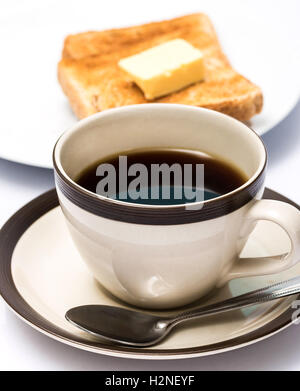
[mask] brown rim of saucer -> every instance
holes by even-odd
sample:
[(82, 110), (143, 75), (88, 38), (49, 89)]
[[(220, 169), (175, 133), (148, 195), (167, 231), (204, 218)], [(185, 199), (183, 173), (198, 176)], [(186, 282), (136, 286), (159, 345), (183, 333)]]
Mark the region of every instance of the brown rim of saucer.
[[(137, 224), (154, 225), (172, 225), (198, 222), (217, 218), (228, 214), (240, 208), (256, 197), (264, 184), (267, 162), (267, 154), (265, 146), (260, 137), (253, 129), (246, 125), (249, 130), (254, 133), (261, 142), (264, 148), (265, 160), (263, 165), (253, 178), (249, 179), (247, 183), (229, 193), (210, 200), (200, 202), (203, 206), (199, 209), (187, 209), (185, 205), (144, 205), (125, 202), (107, 198), (89, 191), (85, 189), (72, 180), (60, 170), (56, 162), (55, 153), (59, 141), (63, 134), (57, 141), (53, 150), (53, 161), (56, 185), (63, 195), (70, 201), (77, 206), (95, 215), (113, 220)], [(197, 206), (197, 203), (192, 204)]]
[[(75, 347), (100, 353), (117, 353), (121, 355), (146, 357), (149, 356), (155, 356), (159, 357), (164, 356), (199, 355), (211, 352), (216, 353), (222, 351), (230, 350), (250, 344), (267, 337), (279, 331), (292, 323), (292, 316), (294, 309), (290, 307), (280, 315), (263, 326), (241, 336), (230, 339), (209, 345), (195, 346), (187, 348), (164, 349), (156, 348), (137, 348), (114, 345), (101, 341), (89, 341), (71, 333), (57, 326), (42, 316), (27, 303), (19, 292), (14, 282), (12, 274), (12, 258), (14, 250), (20, 238), (32, 224), (45, 214), (59, 205), (55, 188), (43, 194), (30, 202), (13, 215), (0, 230), (0, 294), (13, 311), (34, 328), (55, 339)], [(280, 194), (269, 189), (265, 189), (264, 198), (269, 199), (273, 199), (286, 202), (294, 206), (300, 211), (300, 206)]]

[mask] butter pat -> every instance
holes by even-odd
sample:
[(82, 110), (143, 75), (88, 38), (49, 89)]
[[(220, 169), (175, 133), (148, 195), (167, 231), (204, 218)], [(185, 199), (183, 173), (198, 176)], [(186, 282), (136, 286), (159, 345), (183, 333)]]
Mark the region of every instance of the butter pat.
[(165, 95), (183, 88), (191, 84), (204, 79), (204, 69), (203, 56), (201, 52), (186, 41), (182, 39), (175, 39), (144, 51), (138, 54), (120, 60), (118, 64), (144, 92), (146, 99), (153, 99)]

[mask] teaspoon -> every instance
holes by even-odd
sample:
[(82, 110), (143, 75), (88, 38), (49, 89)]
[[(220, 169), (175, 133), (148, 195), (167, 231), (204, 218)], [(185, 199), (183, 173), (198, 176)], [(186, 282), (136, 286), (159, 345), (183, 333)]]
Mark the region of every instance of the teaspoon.
[(174, 316), (156, 316), (138, 311), (125, 309), (120, 307), (116, 307), (103, 305), (86, 305), (75, 307), (67, 311), (66, 318), (69, 322), (81, 329), (89, 333), (116, 343), (140, 347), (150, 346), (156, 344), (168, 335), (171, 330), (180, 323), (205, 316), (212, 315), (245, 307), (265, 302), (300, 293), (300, 277), (285, 281), (235, 297), (216, 303), (196, 308), (190, 311), (182, 312)]

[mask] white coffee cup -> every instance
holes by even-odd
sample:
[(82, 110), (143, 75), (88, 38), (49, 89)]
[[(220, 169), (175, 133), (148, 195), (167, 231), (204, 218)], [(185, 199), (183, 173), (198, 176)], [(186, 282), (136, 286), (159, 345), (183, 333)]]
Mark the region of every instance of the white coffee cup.
[[(300, 212), (289, 204), (272, 200), (262, 200), (267, 157), (265, 148), (259, 136), (246, 125), (228, 116), (210, 110), (175, 104), (142, 104), (108, 110), (80, 121), (60, 137), (54, 149), (53, 155), (58, 196), (74, 242), (80, 254), (97, 280), (109, 291), (119, 298), (131, 304), (147, 308), (170, 308), (185, 305), (202, 297), (214, 288), (219, 287), (234, 278), (276, 273), (292, 267), (300, 258)], [(229, 193), (203, 203), (201, 208), (190, 210), (183, 205), (143, 205), (114, 200), (91, 192), (78, 185), (75, 180), (83, 169), (107, 156), (145, 147), (150, 148), (176, 148), (198, 150), (220, 157), (240, 168), (250, 178), (245, 184)], [(239, 254), (258, 220), (269, 220), (281, 226), (291, 239), (291, 250), (289, 254), (279, 257), (248, 259), (240, 259)]]

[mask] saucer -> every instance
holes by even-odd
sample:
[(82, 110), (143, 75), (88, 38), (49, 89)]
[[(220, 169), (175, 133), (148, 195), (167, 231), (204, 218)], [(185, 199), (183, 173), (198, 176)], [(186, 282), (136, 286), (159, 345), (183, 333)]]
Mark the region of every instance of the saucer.
[[(171, 359), (188, 358), (219, 353), (248, 345), (273, 335), (291, 324), (293, 310), (290, 306), (297, 296), (290, 297), (251, 307), (188, 322), (178, 327), (164, 340), (158, 345), (148, 348), (135, 348), (116, 345), (92, 336), (69, 323), (65, 319), (65, 312), (72, 307), (87, 304), (99, 304), (120, 306), (130, 308), (124, 303), (115, 298), (97, 283), (88, 270), (78, 254), (69, 235), (57, 198), (56, 191), (53, 189), (35, 199), (18, 211), (3, 227), (0, 232), (0, 293), (13, 311), (28, 324), (39, 331), (59, 341), (78, 348), (97, 353), (121, 357), (140, 359)], [(277, 225), (261, 220), (251, 235), (242, 253), (245, 257), (277, 255), (288, 252), (290, 244), (288, 237)], [(300, 274), (300, 263), (287, 271), (274, 275), (236, 279), (193, 306), (215, 302), (275, 283), (281, 280), (291, 278)], [(266, 189), (264, 197), (288, 202), (300, 209), (298, 205), (272, 190)], [(177, 311), (154, 312), (166, 315)]]

